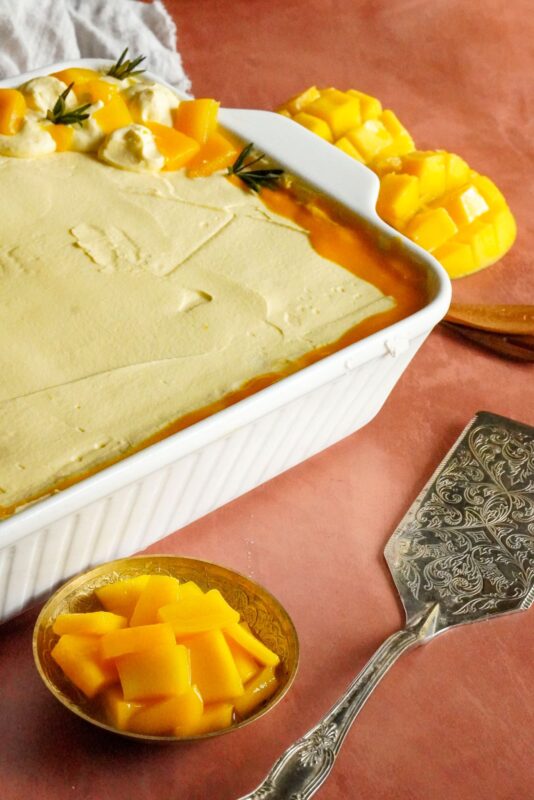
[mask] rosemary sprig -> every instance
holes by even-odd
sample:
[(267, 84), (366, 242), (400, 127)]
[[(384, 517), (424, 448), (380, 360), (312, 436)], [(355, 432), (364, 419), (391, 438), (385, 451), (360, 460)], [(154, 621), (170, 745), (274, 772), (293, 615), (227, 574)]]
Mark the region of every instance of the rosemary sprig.
[(228, 174), (235, 175), (240, 178), (250, 191), (259, 192), (262, 187), (274, 188), (284, 171), (281, 169), (275, 169), (271, 168), (251, 170), (250, 167), (263, 159), (266, 154), (262, 154), (250, 161), (246, 161), (254, 146), (253, 143), (249, 143), (239, 154), (234, 164), (228, 167)]
[(90, 102), (73, 109), (67, 110), (65, 101), (74, 85), (73, 81), (59, 96), (53, 108), (47, 111), (46, 118), (54, 124), (60, 124), (65, 125), (80, 124), (91, 115), (87, 111), (91, 106)]
[(143, 73), (145, 69), (135, 69), (145, 60), (146, 56), (139, 56), (131, 60), (124, 60), (128, 51), (128, 47), (126, 47), (116, 62), (109, 70), (106, 74), (121, 80), (129, 76), (133, 76)]

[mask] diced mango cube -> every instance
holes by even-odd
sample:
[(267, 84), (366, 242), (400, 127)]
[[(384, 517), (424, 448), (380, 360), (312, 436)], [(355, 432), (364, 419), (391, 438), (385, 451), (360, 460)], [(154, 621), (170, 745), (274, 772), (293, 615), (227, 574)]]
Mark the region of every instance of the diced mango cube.
[(231, 165), (235, 160), (238, 154), (238, 149), (234, 143), (217, 131), (216, 131), (201, 148), (197, 155), (189, 162), (187, 172), (188, 176), (193, 177), (199, 177), (208, 176)]
[(362, 163), (365, 163), (364, 159), (354, 146), (346, 136), (339, 138), (334, 145), (350, 156), (354, 159)]
[(52, 74), (52, 77), (54, 77), (68, 85), (72, 83), (77, 84), (82, 84), (92, 80), (98, 79), (100, 76), (97, 71), (85, 68), (75, 67), (71, 67)]
[(458, 155), (451, 153), (443, 152), (443, 157), (445, 166), (446, 178), (446, 184), (445, 189), (450, 190), (459, 187), (469, 180), (471, 170), (466, 162)]
[(308, 106), (312, 102), (320, 97), (320, 91), (314, 86), (307, 89), (303, 92), (291, 98), (278, 109), (279, 114), (285, 112), (292, 116), (298, 113)]
[(92, 114), (92, 117), (97, 123), (103, 132), (107, 134), (119, 128), (124, 127), (133, 123), (132, 117), (126, 103), (120, 94), (116, 93), (111, 98), (103, 107)]
[(203, 710), (203, 700), (197, 688), (193, 686), (181, 695), (150, 704), (133, 714), (129, 722), (128, 729), (133, 732), (151, 735), (163, 735), (186, 736), (195, 735), (195, 728), (201, 719)]
[(380, 116), (379, 119), (392, 137), (392, 142), (380, 151), (379, 156), (380, 158), (397, 155), (397, 156), (404, 155), (411, 152), (415, 149), (415, 144), (411, 136), (407, 130), (401, 123), (392, 110), (385, 109)]
[(53, 626), (54, 633), (61, 635), (65, 634), (84, 635), (100, 635), (126, 627), (127, 623), (127, 618), (105, 611), (95, 611), (97, 612), (75, 613), (65, 613), (58, 616), (55, 620)]
[(158, 617), (160, 621), (170, 623), (177, 638), (181, 638), (234, 624), (239, 621), (239, 613), (232, 608), (217, 589), (213, 589), (199, 596), (191, 596), (180, 599), (179, 594), (177, 602), (163, 606), (159, 610)]
[(366, 161), (369, 161), (382, 151), (388, 145), (394, 140), (381, 121), (372, 119), (365, 122), (359, 127), (346, 133), (347, 137), (356, 147)]
[(104, 688), (117, 681), (117, 671), (113, 663), (103, 661), (100, 656), (99, 639), (94, 636), (83, 636), (67, 634), (61, 636), (51, 652), (52, 657), (75, 686), (83, 692), (88, 698), (92, 698)]
[(119, 730), (127, 730), (132, 715), (144, 707), (140, 702), (125, 701), (120, 686), (112, 686), (103, 691), (102, 700), (104, 709), (108, 722), (114, 727)]
[(165, 158), (165, 164), (164, 169), (170, 171), (176, 170), (184, 166), (197, 154), (200, 149), (200, 144), (194, 139), (171, 127), (153, 122), (144, 123), (153, 133), (156, 145), (159, 151)]
[(467, 184), (439, 199), (435, 204), (444, 207), (459, 228), (470, 223), (490, 209), (482, 196), (473, 185)]
[(494, 262), (501, 254), (497, 239), (495, 228), (490, 222), (476, 220), (469, 225), (462, 228), (458, 236), (458, 241), (469, 244), (473, 252), (474, 258), (478, 268), (481, 268)]
[(233, 703), (221, 702), (219, 703), (212, 703), (204, 706), (203, 714), (198, 721), (193, 725), (189, 729), (188, 735), (201, 735), (230, 727), (233, 721)]
[(316, 116), (324, 120), (330, 126), (334, 139), (338, 139), (348, 131), (361, 123), (360, 103), (358, 99), (335, 89), (321, 90), (321, 96), (306, 106), (306, 113)]
[(404, 156), (402, 160), (403, 166), (403, 171), (409, 174), (414, 175), (419, 179), (420, 185), (420, 194), (424, 201), (431, 201), (445, 192), (446, 178), (446, 170), (444, 156), (442, 152), (428, 151), (415, 151)]
[(305, 127), (313, 133), (319, 136), (327, 141), (332, 142), (333, 138), (331, 130), (328, 124), (322, 119), (306, 112), (299, 112), (294, 116), (294, 121)]
[(262, 671), (247, 684), (243, 694), (234, 700), (234, 708), (241, 718), (245, 718), (249, 715), (274, 694), (278, 686), (278, 680), (275, 674), (273, 667), (265, 667)]
[(183, 694), (191, 687), (191, 671), (188, 650), (182, 645), (172, 645), (139, 652), (130, 653), (115, 659), (125, 700), (143, 700)]
[(230, 637), (226, 637), (236, 666), (243, 683), (246, 683), (260, 671), (260, 667), (257, 661), (245, 650), (232, 639)]
[(181, 101), (178, 107), (172, 111), (172, 115), (174, 128), (193, 139), (200, 144), (205, 144), (209, 137), (216, 131), (217, 123), (217, 116), (220, 103), (212, 99), (202, 98), (188, 101)]
[(458, 278), (476, 271), (477, 267), (472, 250), (468, 244), (452, 240), (447, 242), (439, 248), (435, 250), (433, 254), (445, 269), (451, 278)]
[(377, 212), (385, 221), (393, 225), (402, 224), (416, 213), (419, 207), (419, 181), (415, 176), (403, 174), (390, 173), (385, 175), (381, 180), (380, 189), (377, 205)]
[(119, 88), (116, 84), (100, 79), (92, 79), (85, 82), (74, 86), (73, 89), (78, 100), (82, 103), (93, 103), (102, 102), (105, 104), (109, 103), (119, 90)]
[(116, 658), (129, 653), (140, 652), (166, 646), (170, 648), (176, 643), (172, 627), (165, 623), (156, 623), (151, 625), (144, 625), (113, 631), (104, 635), (101, 640), (101, 654), (104, 659)]
[(99, 600), (106, 610), (130, 618), (141, 593), (145, 586), (150, 576), (148, 575), (140, 575), (133, 578), (114, 582), (97, 588), (95, 592)]
[(0, 88), (0, 134), (5, 135), (14, 135), (19, 131), (26, 112), (26, 102), (23, 94), (19, 90), (8, 88)]
[(145, 585), (140, 595), (133, 612), (130, 621), (130, 626), (148, 625), (160, 621), (158, 617), (158, 612), (161, 607), (177, 601), (179, 597), (179, 583), (177, 579), (171, 576), (161, 575), (151, 575)]
[(187, 646), (190, 650), (192, 680), (198, 687), (205, 703), (230, 700), (243, 694), (243, 684), (228, 644), (220, 630), (212, 630), (194, 637), (187, 641)]
[(56, 145), (56, 152), (62, 152), (67, 151), (71, 148), (74, 137), (74, 131), (72, 125), (53, 124), (44, 126), (44, 129), (54, 138)]
[(347, 95), (355, 97), (359, 100), (361, 116), (362, 120), (374, 119), (378, 118), (382, 112), (382, 106), (380, 102), (377, 98), (356, 90), (351, 89), (346, 92)]
[(438, 208), (419, 212), (413, 217), (407, 225), (405, 231), (406, 235), (419, 245), (430, 252), (432, 252), (446, 241), (457, 233), (458, 229), (454, 222), (448, 213), (444, 208)]
[(256, 638), (252, 633), (247, 631), (240, 625), (232, 625), (224, 628), (224, 634), (245, 649), (252, 657), (265, 666), (275, 666), (279, 664), (280, 660), (279, 656)]

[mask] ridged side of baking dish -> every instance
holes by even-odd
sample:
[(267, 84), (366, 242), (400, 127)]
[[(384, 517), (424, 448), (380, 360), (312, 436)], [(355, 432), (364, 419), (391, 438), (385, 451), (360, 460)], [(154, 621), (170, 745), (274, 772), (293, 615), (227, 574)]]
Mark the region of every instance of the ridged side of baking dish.
[[(290, 120), (270, 112), (221, 109), (220, 122), (247, 141), (252, 141), (288, 170), (355, 213), (374, 231), (381, 246), (402, 238), (407, 258), (426, 271), (429, 299), (427, 306), (409, 317), (339, 351), (220, 412), (149, 447), (55, 495), (41, 501), (0, 523), (0, 623), (42, 598), (70, 576), (103, 561), (132, 554), (237, 497), (361, 428), (376, 415), (412, 357), (435, 324), (445, 315), (450, 301), (450, 281), (436, 260), (381, 221), (374, 212), (379, 182), (372, 172)], [(108, 63), (94, 58), (51, 66), (1, 82), (0, 86), (16, 86), (36, 76), (74, 66), (100, 69)]]

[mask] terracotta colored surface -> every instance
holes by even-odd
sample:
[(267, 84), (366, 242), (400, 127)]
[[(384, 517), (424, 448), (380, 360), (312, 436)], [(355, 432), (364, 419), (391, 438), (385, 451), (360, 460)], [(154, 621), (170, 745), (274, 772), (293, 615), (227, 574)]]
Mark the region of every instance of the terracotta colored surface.
[[(361, 431), (326, 452), (155, 546), (154, 551), (182, 553), (222, 562), (262, 581), (288, 606), (301, 636), (302, 666), (294, 688), (284, 703), (252, 728), (201, 744), (167, 748), (140, 747), (101, 735), (70, 716), (46, 694), (34, 670), (30, 650), (34, 611), (0, 629), (0, 795), (2, 799), (165, 800), (231, 800), (255, 786), (280, 751), (319, 718), (383, 639), (401, 624), (401, 612), (380, 553), (387, 538), (430, 472), (475, 410), (483, 407), (534, 424), (534, 368), (502, 362), (438, 330), (433, 333), (376, 419)], [(197, 95), (219, 96), (227, 105), (270, 107), (313, 82), (361, 88), (382, 98), (406, 122), (420, 146), (455, 149), (503, 188), (519, 221), (519, 241), (502, 263), (455, 286), (455, 299), (476, 302), (534, 302), (532, 197), (529, 179), (533, 159), (532, 16), (529, 0), (492, 0), (482, 5), (477, 0), (385, 1), (320, 0), (222, 3), (215, 0), (177, 0), (170, 4), (180, 27), (180, 46)], [(534, 700), (534, 615), (533, 611), (459, 630), (403, 657), (373, 695), (350, 733), (331, 779), (317, 795), (325, 800), (428, 800), (533, 799)]]

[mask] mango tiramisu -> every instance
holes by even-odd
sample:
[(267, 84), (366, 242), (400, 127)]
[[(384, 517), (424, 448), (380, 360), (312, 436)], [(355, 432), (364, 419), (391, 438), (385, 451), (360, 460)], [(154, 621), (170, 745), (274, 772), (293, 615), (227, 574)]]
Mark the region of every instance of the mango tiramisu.
[[(212, 100), (181, 100), (168, 88), (131, 71), (107, 74), (81, 68), (34, 78), (18, 88), (0, 89), (0, 370), (0, 516), (7, 516), (38, 498), (50, 494), (203, 417), (285, 375), (420, 308), (426, 300), (423, 280), (400, 254), (379, 249), (361, 225), (338, 218), (325, 199), (300, 189), (294, 180), (217, 127), (217, 103)], [(242, 176), (259, 174), (257, 183)]]

